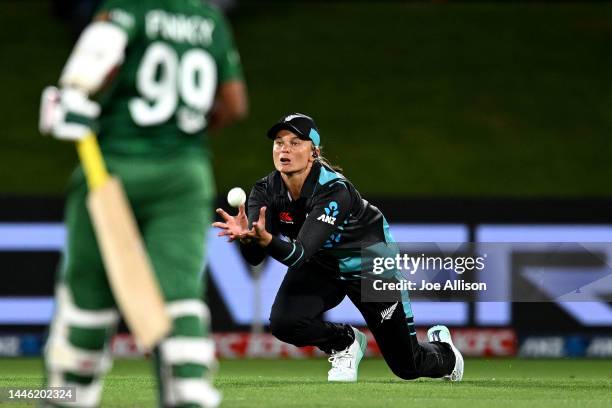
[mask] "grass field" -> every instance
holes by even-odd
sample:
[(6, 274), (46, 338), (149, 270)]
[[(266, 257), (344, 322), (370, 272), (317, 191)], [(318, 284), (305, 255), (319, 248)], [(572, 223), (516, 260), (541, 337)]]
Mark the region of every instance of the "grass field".
[[(380, 359), (364, 360), (360, 368), (360, 381), (356, 384), (327, 384), (326, 379), (327, 361), (322, 359), (312, 360), (258, 360), (222, 361), (216, 383), (225, 395), (223, 407), (385, 407), (436, 407), (469, 408), (521, 407), (612, 407), (612, 363), (608, 361), (576, 360), (467, 360), (464, 382), (452, 383), (429, 379), (407, 382), (395, 378)], [(102, 406), (111, 407), (154, 407), (154, 380), (150, 373), (149, 362), (137, 360), (117, 360), (112, 372), (107, 378)], [(37, 387), (41, 382), (40, 359), (0, 359), (0, 387), (15, 386)], [(5, 406), (28, 406), (15, 404)]]

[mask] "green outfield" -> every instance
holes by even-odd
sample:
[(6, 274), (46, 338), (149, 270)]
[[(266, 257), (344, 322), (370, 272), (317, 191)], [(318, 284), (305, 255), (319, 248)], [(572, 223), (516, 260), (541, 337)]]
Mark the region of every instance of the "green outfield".
[[(612, 365), (611, 361), (575, 360), (561, 360), (473, 359), (467, 360), (464, 381), (458, 384), (427, 379), (409, 382), (395, 378), (380, 359), (364, 360), (360, 368), (360, 382), (356, 384), (328, 384), (326, 380), (327, 360), (257, 360), (223, 361), (216, 382), (225, 395), (223, 407), (385, 407), (430, 407), (469, 408), (486, 407), (612, 407)], [(154, 407), (154, 382), (148, 362), (137, 360), (118, 360), (106, 381), (103, 407)], [(0, 387), (17, 386), (37, 387), (41, 380), (40, 359), (2, 359), (0, 363)], [(21, 406), (13, 403), (5, 406)]]

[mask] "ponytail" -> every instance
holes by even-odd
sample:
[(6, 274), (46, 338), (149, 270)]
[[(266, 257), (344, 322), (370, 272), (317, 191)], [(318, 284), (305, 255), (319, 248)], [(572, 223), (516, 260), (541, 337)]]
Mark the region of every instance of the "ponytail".
[[(323, 165), (330, 168), (336, 172), (343, 174), (344, 172), (342, 168), (340, 166), (332, 164), (332, 163), (322, 155), (322, 151), (323, 147), (322, 146), (318, 146), (319, 152), (314, 159)], [(313, 145), (313, 153), (315, 152), (315, 148)]]

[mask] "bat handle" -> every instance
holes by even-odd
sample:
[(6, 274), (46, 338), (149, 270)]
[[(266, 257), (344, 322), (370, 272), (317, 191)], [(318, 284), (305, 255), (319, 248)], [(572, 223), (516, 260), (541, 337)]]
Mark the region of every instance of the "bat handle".
[(95, 134), (89, 133), (86, 137), (77, 142), (77, 149), (79, 157), (83, 167), (89, 188), (92, 191), (100, 187), (108, 180), (109, 176)]

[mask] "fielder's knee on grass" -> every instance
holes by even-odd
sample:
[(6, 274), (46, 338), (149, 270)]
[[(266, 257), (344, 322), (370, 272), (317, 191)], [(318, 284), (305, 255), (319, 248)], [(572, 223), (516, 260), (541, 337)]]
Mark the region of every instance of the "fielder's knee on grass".
[(398, 377), (405, 380), (413, 380), (418, 378), (422, 376), (421, 375), (420, 372), (412, 368), (401, 367), (397, 366), (391, 366), (392, 365), (389, 366), (392, 372)]
[(426, 355), (422, 350), (417, 349), (411, 357), (407, 357), (397, 361), (392, 361), (386, 360), (392, 372), (401, 379), (408, 380), (413, 380), (422, 377), (431, 377), (435, 378), (443, 376), (432, 375), (432, 371), (431, 367), (440, 367), (442, 364), (442, 357), (436, 353), (430, 353)]
[(157, 370), (160, 386), (160, 398), (164, 407), (217, 407), (222, 397), (209, 383), (217, 365), (213, 340), (208, 338), (209, 314), (207, 306), (199, 300), (193, 299), (170, 301), (167, 305), (167, 310), (174, 322), (172, 335), (162, 342), (155, 353)]
[(70, 403), (62, 402), (61, 406), (94, 407), (99, 406), (102, 386), (102, 377), (112, 366), (111, 354), (106, 341), (114, 332), (120, 316), (115, 309), (92, 310), (79, 308), (73, 301), (69, 287), (60, 284), (56, 289), (56, 308), (49, 336), (45, 348), (45, 362), (48, 387), (75, 387), (76, 402)]

